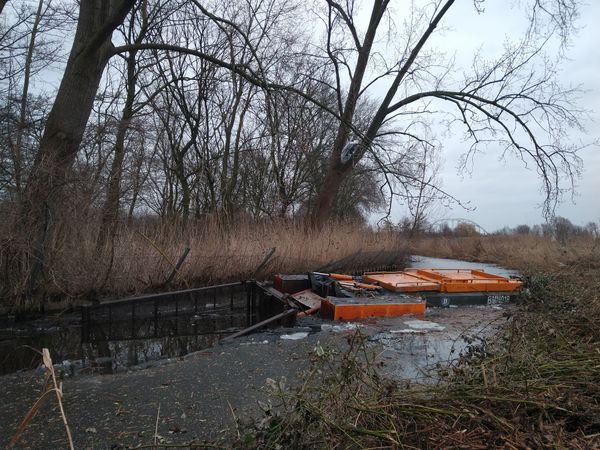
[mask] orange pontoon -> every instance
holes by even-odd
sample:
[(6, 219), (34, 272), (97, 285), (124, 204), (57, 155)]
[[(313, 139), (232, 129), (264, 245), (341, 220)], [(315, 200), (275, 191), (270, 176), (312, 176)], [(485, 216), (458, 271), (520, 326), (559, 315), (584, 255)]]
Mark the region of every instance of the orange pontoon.
[(480, 270), (466, 269), (423, 269), (407, 268), (404, 273), (409, 273), (421, 279), (428, 280), (432, 282), (439, 283), (440, 288), (440, 292), (456, 293), (475, 292), (510, 292), (518, 290), (522, 285), (521, 281), (508, 278), (488, 273)]
[(363, 276), (363, 280), (373, 283), (377, 283), (382, 287), (393, 292), (410, 292), (433, 291), (440, 291), (440, 282), (421, 277), (416, 274), (401, 272), (366, 272)]
[(420, 315), (425, 314), (426, 302), (419, 298), (406, 296), (402, 297), (396, 296), (385, 298), (352, 298), (329, 297), (321, 302), (321, 317), (330, 320), (348, 320), (373, 317), (397, 316), (409, 314), (416, 314)]

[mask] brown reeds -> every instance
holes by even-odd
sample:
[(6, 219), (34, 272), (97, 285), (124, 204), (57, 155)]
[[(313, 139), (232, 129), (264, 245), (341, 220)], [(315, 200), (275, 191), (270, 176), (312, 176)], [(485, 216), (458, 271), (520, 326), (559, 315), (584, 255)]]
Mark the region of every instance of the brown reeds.
[[(329, 262), (354, 254), (360, 250), (365, 254), (375, 254), (380, 251), (401, 252), (405, 247), (405, 241), (398, 234), (385, 231), (374, 231), (364, 226), (348, 223), (331, 224), (319, 230), (309, 229), (302, 223), (285, 220), (255, 221), (241, 220), (224, 225), (216, 221), (189, 222), (185, 227), (182, 223), (153, 220), (140, 220), (130, 225), (122, 224), (113, 240), (99, 251), (96, 247), (97, 225), (83, 224), (63, 229), (55, 235), (51, 246), (54, 250), (47, 256), (45, 298), (34, 300), (48, 303), (48, 299), (56, 300), (128, 295), (162, 288), (184, 248), (189, 247), (190, 252), (172, 284), (173, 288), (207, 285), (250, 278), (271, 248), (276, 248), (274, 255), (257, 276), (266, 278), (277, 272), (298, 272), (312, 270)], [(0, 270), (8, 282), (0, 288), (0, 306), (13, 306), (19, 297), (23, 308), (36, 307), (21, 296), (25, 285), (23, 277), (27, 270), (18, 264), (26, 253), (27, 241), (15, 239), (0, 240)]]
[(415, 238), (409, 242), (409, 251), (413, 254), (435, 257), (456, 259), (497, 264), (510, 268), (521, 270), (554, 270), (565, 264), (591, 257), (600, 253), (600, 239), (589, 235), (575, 236), (564, 243), (551, 238), (537, 235), (487, 235), (463, 237), (453, 236), (446, 237), (433, 235)]
[(58, 382), (49, 350), (43, 347), (41, 354), (43, 363), (45, 368), (45, 376), (43, 392), (27, 413), (17, 428), (10, 442), (8, 447), (13, 448), (25, 431), (27, 427), (37, 414), (45, 402), (52, 393), (55, 393), (60, 413), (61, 418), (63, 422), (67, 436), (68, 443), (71, 450), (74, 450), (74, 447), (71, 432), (68, 423), (63, 405), (63, 399), (62, 382)]

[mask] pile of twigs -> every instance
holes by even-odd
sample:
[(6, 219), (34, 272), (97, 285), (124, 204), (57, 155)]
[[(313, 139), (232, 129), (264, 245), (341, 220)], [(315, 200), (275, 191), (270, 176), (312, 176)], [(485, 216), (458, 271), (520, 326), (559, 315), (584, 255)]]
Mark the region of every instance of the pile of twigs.
[(270, 409), (262, 422), (254, 425), (236, 445), (257, 448), (485, 448), (495, 447), (516, 448), (598, 448), (600, 440), (600, 258), (591, 258), (551, 273), (530, 275), (527, 280), (531, 294), (512, 314), (496, 340), (452, 366), (444, 380), (435, 386), (408, 386), (385, 379), (380, 376), (360, 334), (352, 338), (348, 349), (343, 355), (317, 347), (315, 351), (315, 363), (299, 389), (291, 391), (277, 384), (274, 391), (281, 404), (275, 411)]

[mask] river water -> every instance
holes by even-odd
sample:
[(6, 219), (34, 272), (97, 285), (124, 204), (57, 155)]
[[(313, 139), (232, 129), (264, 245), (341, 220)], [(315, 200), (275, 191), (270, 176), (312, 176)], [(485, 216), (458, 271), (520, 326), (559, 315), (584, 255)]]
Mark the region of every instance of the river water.
[(516, 271), (508, 269), (492, 264), (471, 262), (453, 259), (436, 258), (416, 255), (411, 258), (412, 260), (411, 267), (418, 268), (433, 268), (446, 269), (450, 268), (467, 269), (480, 269), (486, 272), (493, 274), (507, 277), (517, 275)]

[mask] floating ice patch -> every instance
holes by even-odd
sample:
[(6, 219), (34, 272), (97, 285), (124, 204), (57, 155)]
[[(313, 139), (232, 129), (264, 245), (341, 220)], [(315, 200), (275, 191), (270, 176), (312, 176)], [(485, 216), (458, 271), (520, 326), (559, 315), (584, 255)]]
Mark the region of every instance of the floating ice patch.
[(360, 328), (360, 324), (348, 322), (340, 325), (321, 324), (321, 330), (324, 331), (329, 331), (338, 332), (354, 330)]
[(410, 327), (416, 330), (427, 330), (440, 331), (445, 329), (445, 327), (437, 323), (429, 321), (421, 320), (412, 320), (403, 322)]
[(401, 334), (424, 334), (426, 330), (420, 329), (414, 329), (410, 328), (408, 329), (390, 330), (390, 333)]
[(290, 340), (296, 340), (303, 339), (307, 337), (309, 333), (307, 332), (295, 332), (297, 333), (285, 334), (280, 336), (281, 339)]
[(268, 344), (269, 342), (268, 340), (265, 340), (261, 341), (255, 341), (243, 342), (239, 344), (244, 346), (247, 345), (257, 345), (257, 344), (261, 345)]

